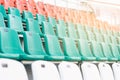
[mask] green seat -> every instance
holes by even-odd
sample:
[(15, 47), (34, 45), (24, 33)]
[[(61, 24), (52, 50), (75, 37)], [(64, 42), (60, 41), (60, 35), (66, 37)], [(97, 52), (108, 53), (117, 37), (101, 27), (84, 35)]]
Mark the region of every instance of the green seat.
[(117, 37), (117, 42), (120, 46), (120, 37)]
[(58, 19), (58, 24), (63, 25), (61, 26), (66, 26), (66, 22), (65, 24), (64, 20)]
[(6, 27), (4, 21), (4, 19), (2, 13), (0, 13), (0, 27)]
[(80, 61), (81, 59), (81, 57), (77, 48), (74, 40), (70, 38), (63, 38), (63, 43), (64, 53), (66, 57), (65, 56), (66, 60), (75, 61)]
[(50, 22), (52, 26), (52, 27), (56, 27), (57, 22), (56, 22), (55, 18), (49, 16), (48, 18), (48, 22)]
[(106, 33), (107, 31), (107, 35), (111, 35), (112, 37), (113, 33), (112, 30), (108, 30), (107, 28)]
[(107, 57), (109, 61), (117, 61), (118, 59), (114, 57), (110, 49), (110, 46), (106, 43), (101, 43), (101, 47), (104, 54), (106, 58)]
[(61, 49), (60, 44), (57, 37), (56, 36), (46, 35), (45, 38), (45, 47), (46, 53), (50, 56), (46, 57), (46, 60), (57, 60), (55, 61), (60, 60), (64, 60), (64, 55)]
[(79, 39), (83, 39), (87, 40), (87, 35), (85, 31), (80, 29), (77, 29), (77, 31)]
[(104, 42), (110, 44), (111, 44), (111, 40), (109, 35), (104, 34), (103, 37)]
[(119, 61), (120, 59), (120, 53), (118, 48), (117, 45), (113, 44), (110, 44), (110, 48), (114, 57), (118, 58)]
[(23, 31), (22, 21), (20, 17), (10, 14), (8, 16), (8, 27), (15, 30), (15, 31), (19, 32), (23, 32), (24, 30)]
[(46, 35), (55, 35), (54, 29), (53, 29), (52, 25), (48, 22), (44, 22), (46, 21), (42, 22), (42, 32)]
[(103, 38), (101, 34), (99, 33), (95, 33), (95, 40), (98, 42), (103, 42)]
[(20, 11), (16, 8), (12, 7), (9, 7), (8, 10), (8, 14), (11, 14), (16, 16), (21, 17)]
[(86, 31), (92, 31), (92, 27), (91, 27), (87, 25), (84, 26), (84, 27)]
[(118, 48), (120, 54), (120, 45), (118, 45)]
[(27, 55), (22, 57), (23, 59), (28, 60), (41, 60), (42, 59), (43, 60), (45, 58), (46, 54), (45, 50), (44, 50), (42, 42), (39, 35), (36, 33), (28, 32), (24, 32), (23, 36), (24, 40), (24, 49), (25, 53), (29, 54)]
[(0, 5), (0, 14), (1, 12), (3, 16), (6, 20), (7, 18), (7, 16), (6, 11), (3, 5)]
[(92, 31), (87, 31), (87, 37), (89, 41), (95, 41), (95, 37), (94, 33), (90, 32)]
[(45, 16), (40, 14), (36, 14), (36, 18), (40, 26), (41, 24), (42, 26), (42, 22), (45, 21), (46, 21), (46, 20)]
[(23, 19), (23, 22), (26, 22), (27, 19), (30, 18), (34, 19), (33, 14), (31, 12), (27, 11), (23, 11), (22, 15)]
[(75, 26), (69, 26), (67, 27), (68, 31), (68, 35), (69, 37), (74, 39), (78, 39), (77, 33), (74, 27)]
[(17, 32), (11, 29), (7, 28), (0, 28), (0, 57), (3, 58), (19, 59), (20, 59), (20, 55), (23, 55), (24, 53), (21, 47), (19, 39)]
[(92, 60), (96, 60), (96, 56), (95, 58), (92, 53), (88, 44), (88, 41), (86, 40), (80, 39), (78, 42), (78, 49), (82, 57), (82, 60), (86, 60), (91, 61)]
[(30, 18), (28, 18), (26, 22), (26, 30), (29, 31), (36, 33), (39, 33), (42, 37), (43, 35), (39, 26), (38, 21)]
[(56, 35), (60, 38), (68, 37), (67, 36), (65, 26), (60, 25), (62, 24), (57, 24), (56, 27)]
[(84, 30), (84, 26), (78, 23), (76, 25), (77, 30), (80, 29), (80, 30)]
[(103, 60), (107, 60), (109, 59), (105, 57), (102, 51), (100, 44), (97, 42), (93, 41), (92, 40), (91, 45), (92, 52), (97, 59), (98, 61)]
[(93, 27), (92, 31), (94, 32), (92, 33), (100, 33), (100, 32), (99, 28)]
[(112, 44), (117, 45), (118, 43), (117, 42), (117, 38), (114, 36), (110, 36), (110, 37)]
[(100, 33), (103, 34), (107, 34), (107, 32), (105, 28), (100, 28)]

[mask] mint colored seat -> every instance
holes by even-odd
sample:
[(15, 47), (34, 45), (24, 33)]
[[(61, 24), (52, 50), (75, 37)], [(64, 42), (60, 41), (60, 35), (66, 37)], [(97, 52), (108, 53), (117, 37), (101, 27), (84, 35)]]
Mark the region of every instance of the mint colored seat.
[(110, 44), (111, 44), (111, 40), (109, 35), (104, 34), (103, 37), (104, 42)]
[(80, 29), (80, 30), (84, 30), (84, 26), (78, 23), (76, 25), (77, 30)]
[(0, 5), (0, 12), (3, 16), (6, 20), (7, 18), (7, 16), (6, 11), (3, 5)]
[(21, 17), (20, 11), (16, 8), (12, 7), (9, 7), (8, 10), (8, 14), (11, 14), (16, 16)]
[(22, 57), (24, 58), (22, 59), (29, 60), (43, 60), (46, 55), (46, 53), (43, 47), (43, 45), (40, 37), (39, 34), (30, 32), (24, 32), (23, 36), (24, 40), (24, 50), (26, 54), (27, 52), (27, 55)]
[(57, 23), (55, 18), (48, 16), (48, 22), (51, 23), (52, 27), (56, 27), (56, 25)]
[(39, 26), (38, 21), (30, 18), (28, 18), (26, 22), (26, 30), (29, 31), (40, 34), (42, 37), (43, 35)]
[(57, 24), (56, 27), (56, 35), (60, 38), (68, 37), (67, 36), (65, 26), (60, 25), (62, 24)]
[(108, 60), (108, 58), (104, 56), (104, 52), (103, 54), (100, 44), (100, 43), (93, 41), (91, 43), (91, 47), (93, 55), (97, 58), (98, 61), (104, 60)]
[(100, 33), (100, 32), (99, 28), (95, 27), (92, 28), (93, 33)]
[(99, 33), (94, 33), (95, 35), (95, 39), (96, 41), (101, 43), (102, 41), (103, 43), (103, 36)]
[(77, 32), (75, 29), (75, 26), (71, 24), (68, 24), (67, 31), (68, 29), (68, 35), (69, 37), (74, 39), (78, 39)]
[(87, 40), (87, 35), (85, 31), (80, 29), (81, 28), (77, 29), (77, 31), (79, 39), (82, 39)]
[(111, 42), (112, 44), (117, 45), (118, 45), (117, 41), (117, 37), (113, 36), (110, 36)]
[(42, 22), (45, 21), (46, 21), (46, 20), (45, 16), (40, 14), (36, 14), (36, 18), (40, 26), (41, 24), (42, 26)]
[(48, 22), (44, 22), (46, 21), (42, 22), (42, 30), (43, 34), (48, 35), (55, 35), (54, 29), (53, 29), (52, 25)]
[(95, 41), (95, 36), (93, 32), (89, 31), (87, 31), (87, 37), (89, 41)]
[(113, 44), (110, 44), (110, 48), (112, 53), (114, 57), (118, 58), (119, 61), (120, 59), (120, 53), (118, 49), (117, 45)]
[(4, 18), (1, 12), (0, 15), (0, 27), (6, 27), (4, 22)]
[(28, 11), (23, 11), (22, 16), (23, 22), (27, 22), (25, 21), (29, 18), (35, 19), (34, 18), (32, 13)]
[(107, 57), (109, 61), (117, 61), (119, 59), (115, 57), (114, 57), (111, 51), (110, 46), (106, 43), (101, 43), (101, 47), (103, 52), (105, 56), (106, 57)]
[(95, 58), (92, 53), (88, 44), (88, 41), (83, 39), (79, 39), (78, 44), (78, 48), (80, 55), (81, 53), (82, 59), (82, 60), (86, 60), (91, 61), (92, 60), (96, 60), (96, 56)]
[(74, 40), (70, 38), (63, 38), (63, 44), (64, 52), (66, 60), (75, 61), (80, 61), (81, 59), (81, 57), (78, 50)]
[(0, 58), (8, 58), (15, 59), (19, 60), (20, 58), (21, 53), (23, 56), (24, 53), (21, 47), (19, 39), (17, 32), (11, 29), (7, 28), (0, 28)]
[(64, 20), (58, 19), (58, 24), (63, 25), (61, 26), (66, 26), (66, 24)]
[(84, 26), (84, 27), (86, 31), (92, 31), (92, 27), (91, 27), (87, 25)]
[(64, 55), (61, 49), (60, 44), (57, 37), (56, 36), (46, 35), (45, 38), (45, 47), (46, 53), (50, 56), (46, 57), (46, 60), (57, 60), (55, 61), (60, 60), (64, 60)]
[(10, 14), (8, 16), (8, 27), (15, 30), (15, 31), (20, 32), (20, 33), (24, 31), (22, 24), (22, 21), (20, 17)]

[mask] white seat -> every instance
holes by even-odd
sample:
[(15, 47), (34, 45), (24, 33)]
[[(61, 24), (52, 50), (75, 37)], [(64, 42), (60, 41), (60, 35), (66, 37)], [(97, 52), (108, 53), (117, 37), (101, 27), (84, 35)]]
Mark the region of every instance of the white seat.
[(113, 63), (112, 66), (113, 71), (115, 80), (120, 80), (120, 64), (118, 63)]
[(87, 63), (83, 63), (81, 66), (83, 76), (84, 80), (101, 80), (98, 68), (97, 67), (95, 64), (89, 63), (85, 62)]
[(114, 80), (114, 78), (112, 70), (109, 64), (103, 63), (99, 63), (98, 66), (100, 72), (101, 78), (103, 80)]
[(25, 69), (22, 63), (19, 62), (14, 60), (8, 59), (0, 59), (0, 80), (28, 80), (27, 74)]
[(79, 68), (76, 64), (68, 62), (61, 62), (58, 66), (59, 71), (61, 78), (61, 80), (83, 80), (81, 74), (81, 72)]
[(45, 61), (36, 61), (32, 63), (32, 67), (30, 68), (32, 68), (33, 80), (60, 80), (60, 77), (56, 66), (54, 66), (56, 65), (51, 62)]

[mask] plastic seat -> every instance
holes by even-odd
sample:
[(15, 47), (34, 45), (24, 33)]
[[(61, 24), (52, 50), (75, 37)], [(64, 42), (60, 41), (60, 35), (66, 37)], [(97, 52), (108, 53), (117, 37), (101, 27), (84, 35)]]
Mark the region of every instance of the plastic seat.
[(76, 64), (68, 62), (61, 62), (58, 66), (59, 71), (61, 78), (61, 80), (75, 80), (73, 79), (79, 80), (83, 80), (82, 77), (81, 72), (79, 68)]
[(92, 31), (92, 27), (85, 25), (87, 26), (84, 26), (86, 31)]
[(103, 38), (101, 34), (97, 33), (95, 33), (95, 40), (100, 43), (101, 42), (103, 42)]
[(81, 57), (78, 50), (74, 40), (70, 38), (63, 38), (63, 43), (64, 53), (66, 57), (65, 56), (66, 60), (75, 61), (80, 61), (81, 59)]
[(101, 79), (104, 80), (114, 80), (114, 78), (112, 70), (110, 66), (111, 65), (109, 65), (105, 63), (99, 63), (98, 66), (100, 73)]
[(81, 53), (82, 59), (83, 60), (89, 60), (87, 61), (92, 60), (96, 60), (96, 56), (95, 58), (92, 53), (88, 44), (87, 40), (80, 39), (78, 42), (78, 48), (80, 55)]
[(57, 37), (56, 36), (46, 35), (45, 38), (45, 47), (46, 53), (50, 56), (45, 58), (48, 60), (57, 60), (55, 61), (60, 60), (64, 60), (64, 55), (61, 49), (60, 44)]
[(93, 41), (92, 40), (91, 45), (92, 52), (97, 59), (98, 61), (102, 60), (106, 60), (109, 59), (105, 57), (102, 51), (100, 44), (97, 42)]
[(43, 45), (39, 35), (36, 33), (28, 32), (24, 32), (23, 36), (24, 40), (24, 49), (25, 53), (29, 54), (25, 56), (23, 56), (24, 59), (29, 60), (41, 60), (39, 59), (43, 60), (44, 58), (45, 55), (46, 57), (46, 53), (43, 47)]
[(66, 26), (66, 22), (65, 24), (64, 20), (58, 19), (58, 24), (63, 25), (61, 26)]
[(15, 30), (16, 31), (20, 33), (24, 31), (23, 29), (22, 22), (21, 18), (17, 16), (10, 14), (8, 16), (8, 27)]
[(106, 58), (107, 56), (108, 60), (113, 61), (115, 61), (119, 59), (115, 57), (114, 57), (111, 51), (110, 46), (106, 43), (101, 43), (101, 47), (103, 52)]
[(95, 41), (95, 36), (91, 31), (87, 31), (87, 37), (89, 41)]
[(57, 22), (56, 22), (55, 18), (51, 17), (48, 17), (48, 22), (50, 22), (52, 26), (52, 27), (56, 27)]
[(79, 39), (82, 39), (87, 40), (87, 35), (84, 30), (78, 29), (77, 30), (77, 31)]
[(76, 27), (77, 29), (84, 30), (84, 26), (78, 23), (77, 22)]
[(52, 25), (48, 22), (42, 22), (42, 32), (46, 35), (55, 35), (54, 29), (53, 29)]
[(111, 42), (110, 36), (105, 34), (103, 36), (104, 42), (110, 44)]
[(23, 55), (24, 53), (21, 47), (19, 38), (17, 32), (11, 29), (5, 28), (0, 28), (0, 34), (1, 38), (0, 45), (0, 53), (1, 51), (0, 56), (2, 58), (9, 58), (16, 59), (20, 59), (20, 55)]
[(0, 5), (0, 11), (5, 19), (7, 19), (7, 16), (6, 11), (3, 5)]
[(69, 24), (67, 28), (68, 32), (68, 36), (71, 38), (76, 39), (78, 39), (77, 33), (74, 26)]
[(99, 71), (96, 65), (91, 63), (83, 63), (81, 66), (83, 76), (84, 80), (101, 80), (100, 73), (99, 75)]
[(67, 26), (62, 26), (61, 24), (57, 24), (56, 27), (56, 35), (60, 38), (68, 37), (67, 36), (65, 27)]
[(114, 36), (112, 36), (110, 37), (111, 41), (112, 44), (117, 45), (118, 43), (117, 42), (117, 38)]
[(42, 37), (43, 35), (41, 31), (39, 26), (38, 21), (30, 18), (28, 18), (26, 22), (26, 30), (29, 31), (40, 34)]
[(27, 73), (23, 64), (17, 61), (9, 59), (0, 59), (0, 76), (1, 80), (28, 80), (28, 78)]
[(45, 21), (46, 21), (46, 20), (45, 16), (40, 14), (36, 14), (36, 18), (40, 26), (41, 24), (42, 26), (42, 22)]
[(119, 80), (120, 78), (119, 73), (120, 75), (120, 64), (118, 63), (113, 63), (112, 66), (112, 68), (114, 76), (114, 80)]
[(4, 18), (1, 12), (0, 15), (0, 27), (6, 27), (4, 22)]
[(9, 7), (8, 9), (8, 13), (19, 17), (21, 18), (21, 16), (20, 12), (17, 8)]
[(110, 44), (110, 48), (112, 53), (114, 57), (118, 58), (119, 61), (120, 59), (120, 55), (117, 45), (113, 44)]
[(43, 61), (35, 61), (34, 63), (33, 61), (31, 68), (32, 66), (33, 80), (60, 80), (60, 77), (56, 66), (54, 66), (56, 65), (51, 62)]
[(22, 18), (23, 16), (23, 22), (26, 22), (27, 19), (30, 18), (34, 19), (33, 14), (31, 12), (27, 11), (23, 11)]
[(100, 33), (99, 28), (93, 27), (92, 31), (94, 32), (92, 33)]

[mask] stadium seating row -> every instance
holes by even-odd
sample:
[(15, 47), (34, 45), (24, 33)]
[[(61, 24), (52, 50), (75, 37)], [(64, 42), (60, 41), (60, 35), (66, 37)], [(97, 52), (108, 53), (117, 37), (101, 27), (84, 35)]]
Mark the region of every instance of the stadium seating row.
[[(57, 80), (74, 80), (72, 79), (81, 80), (119, 80), (120, 76), (119, 77), (120, 71), (120, 64), (118, 63), (113, 63), (111, 67), (109, 64), (105, 63), (99, 63), (98, 66), (92, 63), (86, 63), (88, 62), (83, 63), (79, 66), (73, 63), (69, 62), (62, 62), (58, 64), (58, 66), (51, 62), (43, 61), (36, 61), (32, 63), (31, 66), (33, 78), (33, 80), (50, 80), (48, 79)], [(0, 78), (3, 80), (17, 80), (15, 79), (20, 80), (28, 80), (27, 72), (26, 71), (22, 63), (19, 62), (14, 60), (6, 59), (0, 59), (0, 75), (1, 73)]]
[(58, 38), (56, 36), (52, 35), (44, 35), (44, 40), (42, 43), (41, 39), (42, 39), (38, 33), (36, 33), (28, 31), (22, 33), (23, 37), (24, 49), (22, 49), (22, 44), (21, 46), (20, 40), (18, 34), (15, 30), (9, 28), (5, 28), (1, 27), (0, 30), (0, 53), (1, 51), (0, 56), (2, 58), (10, 58), (18, 60), (51, 60), (56, 61), (60, 60), (75, 61), (102, 61), (106, 60), (111, 61), (116, 61), (120, 60), (119, 55), (120, 57), (120, 47), (119, 45), (111, 44), (106, 43), (102, 42), (91, 41), (90, 44), (89, 44), (87, 40), (81, 39), (76, 40), (76, 41), (73, 39), (64, 37), (63, 39), (62, 37), (62, 43), (60, 43)]

